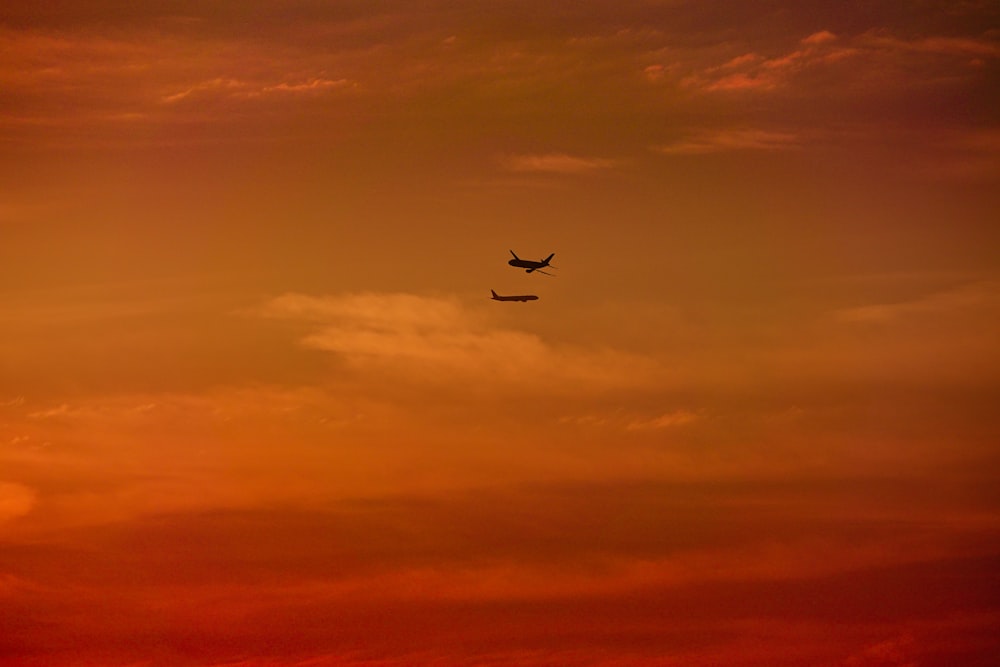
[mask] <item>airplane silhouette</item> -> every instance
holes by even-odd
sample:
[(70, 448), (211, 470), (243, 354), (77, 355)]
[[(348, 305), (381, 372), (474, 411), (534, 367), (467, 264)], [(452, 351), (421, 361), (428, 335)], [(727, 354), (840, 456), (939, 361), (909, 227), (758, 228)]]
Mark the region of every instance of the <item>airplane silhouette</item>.
[(504, 296), (498, 295), (495, 291), (491, 289), (492, 296), (492, 300), (503, 301), (517, 301), (524, 302), (538, 299), (538, 296), (534, 295), (518, 295)]
[(526, 273), (530, 273), (536, 271), (545, 275), (553, 275), (539, 269), (550, 267), (549, 263), (555, 253), (553, 253), (541, 261), (526, 260), (520, 259), (511, 249), (510, 251), (514, 258), (507, 263), (512, 266), (526, 269)]

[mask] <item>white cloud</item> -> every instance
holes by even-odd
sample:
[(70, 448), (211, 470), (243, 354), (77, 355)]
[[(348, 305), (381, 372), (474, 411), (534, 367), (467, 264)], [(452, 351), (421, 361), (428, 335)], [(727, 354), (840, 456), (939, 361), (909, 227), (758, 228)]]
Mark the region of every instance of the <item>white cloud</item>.
[(334, 353), (353, 366), (367, 371), (378, 370), (427, 382), (460, 380), (476, 382), (477, 387), (515, 387), (525, 391), (563, 387), (571, 390), (632, 386), (649, 381), (656, 365), (649, 359), (609, 349), (598, 349), (549, 344), (536, 334), (494, 326), (453, 299), (405, 294), (363, 293), (320, 297), (297, 294), (287, 294), (269, 301), (257, 312), (263, 316), (311, 323), (313, 329), (300, 340), (307, 347)]

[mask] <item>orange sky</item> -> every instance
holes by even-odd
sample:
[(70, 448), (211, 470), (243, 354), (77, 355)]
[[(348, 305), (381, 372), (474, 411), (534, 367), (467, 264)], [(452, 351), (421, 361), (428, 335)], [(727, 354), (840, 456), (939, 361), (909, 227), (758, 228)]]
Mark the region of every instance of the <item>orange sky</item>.
[[(748, 2), (709, 0), (426, 2), (110, 2), (5, 3), (0, 12), (0, 661), (5, 665), (358, 666), (576, 665), (898, 666), (991, 665), (1000, 651), (1000, 225), (1000, 11), (992, 1)], [(507, 267), (509, 249), (534, 260), (555, 251), (556, 278)], [(493, 303), (488, 291), (540, 296), (532, 303)]]

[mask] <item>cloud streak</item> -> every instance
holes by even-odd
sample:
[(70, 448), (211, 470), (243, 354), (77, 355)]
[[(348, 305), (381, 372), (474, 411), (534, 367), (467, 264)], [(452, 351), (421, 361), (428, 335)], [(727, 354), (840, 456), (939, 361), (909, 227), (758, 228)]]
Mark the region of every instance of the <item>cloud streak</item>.
[(577, 156), (561, 153), (512, 155), (501, 158), (501, 165), (508, 171), (523, 173), (578, 174), (588, 173), (615, 168), (619, 166), (619, 162), (615, 160), (604, 158)]
[[(983, 624), (983, 603), (993, 591), (988, 573), (995, 560), (989, 546), (962, 528), (961, 516), (927, 516), (928, 487), (922, 484), (893, 485), (885, 480), (702, 486), (629, 484), (565, 485), (496, 489), (427, 498), (395, 497), (301, 509), (274, 507), (239, 510), (175, 512), (82, 531), (62, 531), (58, 542), (0, 542), (0, 599), (10, 608), (29, 611), (16, 617), (31, 631), (0, 636), (0, 649), (50, 657), (62, 648), (97, 654), (113, 664), (149, 657), (149, 646), (126, 641), (141, 629), (161, 647), (193, 646), (185, 655), (204, 663), (234, 661), (233, 647), (292, 663), (365, 648), (367, 658), (393, 664), (480, 664), (491, 655), (508, 664), (526, 650), (564, 665), (565, 651), (579, 651), (579, 665), (602, 665), (606, 656), (638, 655), (683, 657), (737, 655), (746, 647), (732, 645), (739, 637), (754, 638), (763, 657), (781, 655), (774, 645), (759, 643), (767, 622), (786, 628), (782, 640), (796, 642), (796, 657), (833, 664), (829, 656), (871, 656), (881, 651), (887, 621), (913, 624), (913, 652), (932, 648), (934, 635), (957, 619)], [(800, 623), (809, 623), (840, 648), (811, 642)], [(102, 556), (84, 568), (66, 566), (95, 551)], [(696, 631), (704, 638), (693, 645), (678, 644), (679, 637)], [(946, 484), (931, 487), (943, 498), (956, 490)], [(922, 589), (927, 577), (949, 584)], [(205, 608), (213, 609), (213, 624), (203, 624)], [(876, 627), (858, 635), (868, 621)]]
[(315, 94), (336, 89), (357, 87), (357, 83), (347, 79), (337, 79), (313, 78), (303, 81), (285, 81), (274, 84), (266, 84), (237, 79), (219, 77), (200, 83), (179, 92), (166, 95), (162, 99), (163, 103), (172, 104), (185, 100), (206, 96), (219, 95), (233, 99), (256, 99), (273, 95)]
[(986, 314), (1000, 312), (1000, 283), (992, 282), (981, 282), (966, 285), (956, 289), (944, 290), (913, 299), (892, 303), (873, 304), (842, 309), (835, 312), (835, 317), (845, 322), (862, 323), (885, 323), (898, 322), (910, 317), (937, 318), (965, 317), (978, 313)]
[(256, 312), (265, 317), (310, 323), (311, 331), (300, 339), (303, 346), (332, 353), (356, 368), (382, 371), (426, 383), (472, 381), (478, 386), (530, 392), (543, 391), (598, 391), (647, 384), (654, 376), (657, 367), (651, 360), (611, 349), (593, 349), (551, 344), (534, 334), (498, 327), (453, 299), (398, 293), (368, 293), (321, 297), (291, 293), (272, 299)]
[(800, 138), (793, 133), (762, 130), (758, 129), (732, 129), (713, 132), (707, 132), (671, 143), (655, 146), (654, 151), (667, 155), (698, 155), (739, 151), (781, 151), (794, 149), (800, 147)]
[(810, 35), (800, 40), (799, 48), (779, 56), (769, 58), (753, 52), (739, 55), (720, 65), (708, 67), (681, 80), (683, 86), (709, 93), (752, 91), (772, 91), (787, 85), (793, 76), (807, 69), (844, 60), (858, 54), (855, 48), (838, 46), (838, 37), (832, 33), (824, 30)]
[[(681, 86), (700, 92), (711, 94), (734, 93), (770, 93), (795, 87), (800, 94), (813, 88), (805, 75), (815, 76), (825, 86), (854, 85), (840, 78), (850, 73), (860, 82), (876, 81), (885, 86), (907, 86), (934, 75), (943, 68), (951, 69), (951, 59), (966, 58), (966, 65), (979, 65), (1000, 58), (1000, 46), (989, 40), (972, 38), (932, 37), (917, 39), (904, 39), (883, 31), (872, 30), (855, 36), (839, 36), (826, 29), (801, 38), (795, 49), (779, 55), (769, 57), (756, 52), (743, 53), (721, 64), (704, 67), (681, 79)], [(923, 69), (929, 70), (922, 75), (917, 72)]]

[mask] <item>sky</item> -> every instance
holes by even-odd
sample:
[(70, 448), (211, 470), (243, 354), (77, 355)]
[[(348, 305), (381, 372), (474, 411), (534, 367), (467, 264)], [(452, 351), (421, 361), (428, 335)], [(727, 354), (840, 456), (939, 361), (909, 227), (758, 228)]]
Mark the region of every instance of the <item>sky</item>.
[[(15, 666), (467, 667), (496, 665), (921, 667), (994, 665), (1000, 639), (1000, 7), (988, 0), (827, 0), (329, 1), (54, 0), (3, 3), (0, 16), (0, 663)], [(534, 260), (555, 253), (551, 277), (507, 266), (510, 251)], [(539, 296), (529, 303), (491, 301), (490, 291)]]

